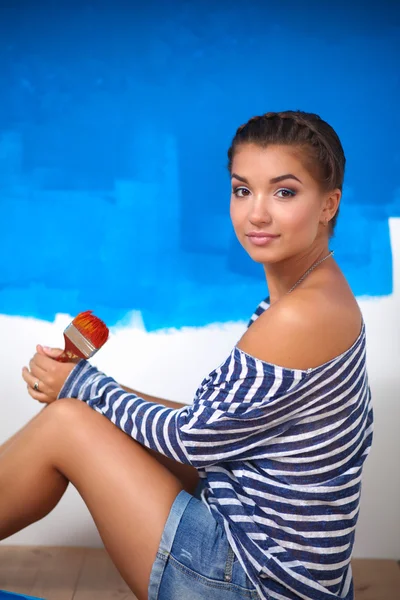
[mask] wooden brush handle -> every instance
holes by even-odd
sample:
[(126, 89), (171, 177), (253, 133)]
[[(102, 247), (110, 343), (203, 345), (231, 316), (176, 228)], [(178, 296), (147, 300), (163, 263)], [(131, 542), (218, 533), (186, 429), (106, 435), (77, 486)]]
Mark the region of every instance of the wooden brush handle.
[(65, 348), (63, 352), (56, 360), (60, 362), (71, 362), (75, 361), (76, 362), (83, 358), (84, 359), (86, 358), (80, 351), (71, 341), (68, 336), (64, 334)]
[(69, 362), (76, 361), (80, 360), (81, 357), (80, 357), (68, 350), (64, 350), (64, 352), (58, 357), (55, 359), (59, 362)]

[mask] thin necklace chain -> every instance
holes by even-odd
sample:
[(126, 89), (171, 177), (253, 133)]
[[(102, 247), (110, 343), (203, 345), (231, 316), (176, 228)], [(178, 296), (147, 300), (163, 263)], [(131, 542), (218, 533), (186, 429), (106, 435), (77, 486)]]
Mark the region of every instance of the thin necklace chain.
[(310, 272), (314, 270), (317, 266), (330, 257), (334, 255), (334, 251), (330, 251), (328, 255), (318, 261), (311, 266), (303, 275), (291, 288), (287, 293), (291, 293), (305, 278)]

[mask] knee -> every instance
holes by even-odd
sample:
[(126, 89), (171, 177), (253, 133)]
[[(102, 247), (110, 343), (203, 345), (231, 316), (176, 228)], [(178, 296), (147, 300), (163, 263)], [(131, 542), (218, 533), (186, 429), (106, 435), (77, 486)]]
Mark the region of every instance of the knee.
[(40, 440), (40, 444), (43, 450), (51, 449), (52, 453), (52, 459), (56, 460), (57, 457), (62, 456), (57, 454), (58, 450), (68, 450), (79, 442), (86, 434), (87, 422), (91, 420), (89, 413), (94, 412), (88, 405), (79, 400), (71, 398), (64, 398), (45, 405), (42, 409), (31, 422), (30, 429), (34, 435), (38, 435)]
[(48, 405), (44, 411), (46, 417), (53, 422), (55, 421), (59, 423), (66, 424), (73, 420), (75, 425), (80, 422), (79, 419), (84, 412), (92, 410), (83, 402), (74, 398), (62, 398)]
[(91, 421), (91, 415), (94, 411), (86, 404), (78, 399), (70, 398), (62, 398), (50, 404), (42, 411), (40, 421), (44, 437), (53, 447), (61, 445), (63, 448), (67, 443), (67, 448), (76, 445), (82, 437), (87, 437), (88, 425)]
[(80, 406), (84, 405), (85, 403), (80, 400), (76, 398), (71, 398), (65, 397), (67, 398), (61, 398), (52, 403), (53, 404), (50, 405), (54, 407), (56, 404), (57, 406), (70, 407), (79, 405)]

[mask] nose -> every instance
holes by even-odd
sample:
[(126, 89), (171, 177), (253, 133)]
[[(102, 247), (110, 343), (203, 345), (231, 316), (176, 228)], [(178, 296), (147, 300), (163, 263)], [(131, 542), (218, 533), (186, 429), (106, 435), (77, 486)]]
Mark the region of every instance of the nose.
[(250, 222), (255, 225), (260, 225), (268, 223), (271, 223), (272, 219), (270, 213), (267, 199), (262, 195), (254, 195), (250, 204), (248, 217)]

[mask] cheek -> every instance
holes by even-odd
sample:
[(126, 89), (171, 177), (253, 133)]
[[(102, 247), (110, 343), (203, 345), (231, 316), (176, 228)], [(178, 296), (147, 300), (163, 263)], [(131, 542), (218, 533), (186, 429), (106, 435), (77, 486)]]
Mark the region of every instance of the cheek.
[(282, 218), (281, 223), (289, 230), (296, 232), (302, 231), (305, 232), (309, 230), (314, 228), (314, 226), (317, 221), (317, 217), (315, 211), (312, 207), (304, 205), (303, 206), (299, 205), (281, 215)]
[(243, 223), (246, 218), (247, 214), (246, 210), (244, 207), (244, 203), (241, 204), (236, 201), (236, 199), (232, 199), (230, 205), (230, 216), (234, 229), (238, 228)]

